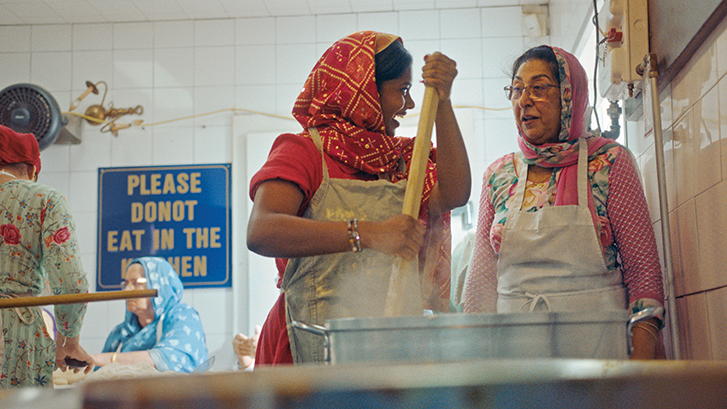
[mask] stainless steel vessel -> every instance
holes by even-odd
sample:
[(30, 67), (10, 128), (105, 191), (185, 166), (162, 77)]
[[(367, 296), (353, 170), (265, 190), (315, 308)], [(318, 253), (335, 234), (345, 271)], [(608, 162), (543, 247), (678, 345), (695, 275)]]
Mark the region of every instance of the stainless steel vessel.
[(654, 312), (650, 311), (631, 317), (625, 311), (512, 313), (506, 314), (443, 314), (428, 316), (331, 319), (324, 326), (293, 322), (295, 328), (324, 336), (327, 352), (327, 358), (331, 363), (370, 362), (405, 363), (445, 362), (509, 358), (551, 358), (628, 359), (630, 324), (651, 317)]

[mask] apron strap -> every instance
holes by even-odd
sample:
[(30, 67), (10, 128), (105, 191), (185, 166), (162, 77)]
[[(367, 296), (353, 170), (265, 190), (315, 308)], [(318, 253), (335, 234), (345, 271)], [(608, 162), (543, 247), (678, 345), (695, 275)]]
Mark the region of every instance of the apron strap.
[[(30, 309), (30, 305), (25, 307), (13, 307), (13, 309), (16, 313), (20, 321), (28, 325), (32, 324), (34, 321), (34, 317)], [(19, 298), (30, 297), (33, 295), (29, 294), (19, 294), (0, 292), (0, 298)], [(28, 313), (29, 318), (27, 320), (20, 311), (21, 308), (24, 308)], [(2, 318), (0, 314), (0, 328), (2, 328)]]
[[(13, 309), (18, 317), (20, 321), (28, 325), (32, 324), (34, 321), (34, 316), (31, 311), (29, 307), (14, 307)], [(2, 311), (0, 309), (0, 368), (4, 367), (5, 355), (5, 341), (3, 325)], [(32, 296), (33, 295), (27, 294), (28, 295), (23, 294), (19, 295), (10, 293), (0, 292), (0, 298), (16, 298)], [(30, 318), (26, 320), (20, 310), (20, 308), (25, 308)]]
[[(525, 192), (525, 188), (527, 183), (527, 176), (529, 167), (528, 164), (523, 161), (517, 161), (514, 154), (513, 159), (514, 167), (518, 176), (518, 180), (512, 203), (509, 208), (519, 211), (521, 210)], [(521, 162), (523, 166), (518, 166)]]
[[(588, 162), (588, 141), (584, 138), (579, 138), (579, 146), (577, 176), (578, 198), (578, 205), (583, 205), (588, 206), (588, 182), (587, 178)], [(518, 162), (513, 158), (514, 165), (518, 176), (518, 182), (512, 203), (509, 208), (521, 210), (525, 194), (525, 190), (527, 183), (527, 177), (529, 165), (523, 161), (523, 165), (518, 169)]]
[[(601, 310), (618, 310), (626, 308), (627, 300), (626, 291), (622, 285), (615, 285), (613, 286), (593, 288), (581, 290), (561, 292), (547, 292), (543, 293), (533, 292), (525, 292), (518, 295), (498, 295), (499, 299), (515, 304), (507, 311), (534, 312), (542, 302), (546, 308), (545, 311), (569, 311), (582, 310), (583, 305), (581, 303), (595, 300)], [(568, 301), (570, 308), (564, 309), (563, 299), (571, 300)], [(576, 301), (578, 308), (572, 307)], [(606, 304), (602, 304), (605, 299)]]
[(307, 129), (311, 137), (317, 148), (321, 154), (323, 177), (324, 179), (328, 179), (328, 175), (329, 177), (324, 151), (322, 145), (322, 140), (318, 131), (316, 127), (311, 127)]
[(533, 312), (541, 300), (545, 304), (547, 311), (551, 311), (551, 307), (550, 302), (547, 295), (538, 293), (539, 294), (530, 293), (525, 291), (525, 295), (528, 299), (520, 308), (521, 312), (529, 303), (530, 307), (528, 312)]
[(578, 174), (578, 206), (588, 206), (588, 190), (589, 190), (587, 178), (588, 162), (588, 144), (587, 139), (580, 137), (579, 141)]

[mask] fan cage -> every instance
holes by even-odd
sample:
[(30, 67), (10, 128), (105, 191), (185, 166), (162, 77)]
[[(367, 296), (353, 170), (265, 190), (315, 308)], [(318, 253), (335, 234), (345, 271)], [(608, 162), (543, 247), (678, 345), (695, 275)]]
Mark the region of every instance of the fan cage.
[(54, 142), (60, 132), (62, 126), (60, 110), (55, 100), (42, 88), (29, 84), (19, 84), (5, 88), (0, 93), (0, 124), (7, 126), (18, 132), (35, 134), (41, 150)]

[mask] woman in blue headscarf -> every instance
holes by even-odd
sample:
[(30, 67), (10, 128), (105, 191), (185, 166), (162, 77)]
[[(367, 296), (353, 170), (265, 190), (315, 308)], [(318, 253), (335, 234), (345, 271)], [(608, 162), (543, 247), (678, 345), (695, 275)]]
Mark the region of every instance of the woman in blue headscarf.
[(190, 372), (206, 360), (208, 355), (203, 330), (198, 312), (190, 306), (181, 302), (183, 291), (183, 286), (175, 270), (166, 260), (156, 257), (143, 257), (134, 260), (128, 267), (123, 285), (125, 290), (158, 289), (158, 296), (154, 298), (127, 299), (127, 310), (124, 322), (115, 328), (108, 337), (102, 353), (93, 356), (99, 366), (114, 363), (125, 365), (148, 363), (160, 371)]

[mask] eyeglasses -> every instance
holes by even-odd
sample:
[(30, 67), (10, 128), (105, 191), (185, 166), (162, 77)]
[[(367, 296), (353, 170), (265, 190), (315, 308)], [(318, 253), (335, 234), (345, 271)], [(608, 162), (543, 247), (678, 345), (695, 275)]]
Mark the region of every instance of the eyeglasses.
[(522, 86), (516, 86), (512, 85), (504, 87), (505, 95), (508, 100), (515, 101), (520, 98), (526, 89), (531, 99), (544, 100), (547, 96), (548, 87), (559, 88), (559, 86), (545, 83), (535, 83), (524, 87)]
[(131, 288), (140, 288), (147, 283), (147, 279), (143, 277), (135, 279), (121, 281), (121, 288), (124, 289), (128, 287), (129, 286), (131, 286)]

